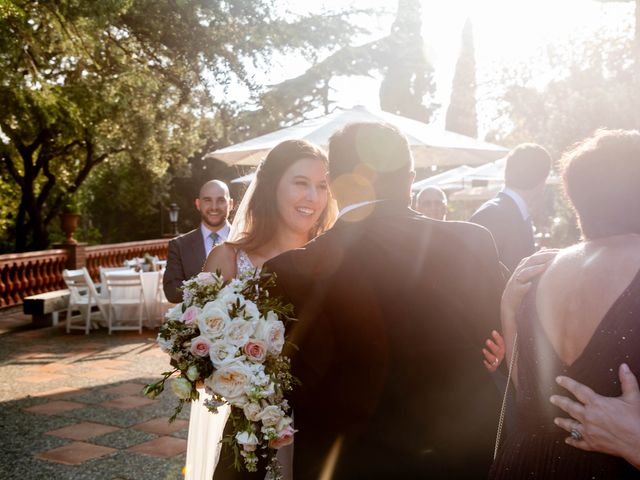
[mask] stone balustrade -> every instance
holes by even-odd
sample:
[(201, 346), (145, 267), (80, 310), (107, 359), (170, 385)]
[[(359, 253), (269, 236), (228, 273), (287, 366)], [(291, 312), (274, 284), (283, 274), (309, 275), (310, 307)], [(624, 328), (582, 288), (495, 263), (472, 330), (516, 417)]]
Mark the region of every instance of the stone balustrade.
[(67, 251), (63, 249), (50, 250), (15, 254), (0, 255), (0, 308), (8, 307), (21, 304), (24, 297), (49, 291), (66, 288), (62, 277), (62, 272), (67, 263), (68, 257)]
[(15, 254), (0, 255), (0, 308), (4, 308), (21, 305), (24, 297), (46, 292), (66, 288), (62, 276), (62, 271), (66, 268), (71, 269), (87, 267), (92, 277), (97, 280), (99, 276), (99, 267), (109, 267), (122, 266), (125, 260), (137, 257), (141, 257), (146, 253), (166, 260), (168, 239), (160, 239), (144, 241), (91, 246), (82, 243), (58, 245), (56, 249)]
[(118, 267), (122, 266), (125, 260), (142, 257), (146, 254), (157, 257), (162, 260), (167, 259), (167, 239), (153, 240), (101, 245), (86, 247), (86, 266), (90, 273), (91, 277), (96, 281), (99, 277), (99, 267)]

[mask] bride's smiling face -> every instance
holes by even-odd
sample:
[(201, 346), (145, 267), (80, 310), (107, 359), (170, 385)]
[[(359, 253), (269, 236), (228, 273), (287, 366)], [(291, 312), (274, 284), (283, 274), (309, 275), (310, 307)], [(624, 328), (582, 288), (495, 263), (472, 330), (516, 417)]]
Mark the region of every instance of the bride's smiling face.
[(281, 222), (288, 228), (299, 234), (306, 234), (312, 230), (327, 205), (329, 195), (327, 181), (327, 170), (324, 163), (320, 159), (304, 158), (295, 162), (285, 171), (278, 184), (276, 192), (277, 207)]

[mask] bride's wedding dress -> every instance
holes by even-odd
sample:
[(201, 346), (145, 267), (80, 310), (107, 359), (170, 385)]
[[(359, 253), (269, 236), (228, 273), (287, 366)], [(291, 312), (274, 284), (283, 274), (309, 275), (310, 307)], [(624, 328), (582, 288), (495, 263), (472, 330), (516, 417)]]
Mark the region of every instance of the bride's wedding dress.
[[(217, 414), (212, 414), (203, 403), (212, 397), (202, 388), (198, 388), (199, 399), (192, 402), (188, 432), (185, 480), (211, 480), (220, 455), (223, 432), (230, 410), (228, 405), (219, 408)], [(253, 273), (256, 269), (246, 253), (242, 250), (238, 250), (236, 258), (237, 276)]]

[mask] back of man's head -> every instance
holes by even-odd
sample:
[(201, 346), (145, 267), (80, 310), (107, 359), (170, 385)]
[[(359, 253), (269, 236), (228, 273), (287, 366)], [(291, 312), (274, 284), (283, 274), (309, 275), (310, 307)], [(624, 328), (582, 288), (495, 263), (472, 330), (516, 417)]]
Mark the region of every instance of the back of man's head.
[(329, 170), (332, 181), (336, 181), (342, 177), (358, 177), (356, 181), (369, 183), (378, 199), (385, 198), (408, 198), (407, 181), (413, 173), (413, 159), (407, 139), (401, 132), (391, 125), (380, 123), (353, 123), (346, 126), (331, 137), (329, 144)]
[(548, 152), (544, 148), (539, 145), (531, 143), (525, 143), (519, 145), (509, 152), (506, 159), (505, 178), (505, 186), (509, 188), (521, 190), (530, 190), (544, 183), (549, 175), (551, 164), (551, 158)]

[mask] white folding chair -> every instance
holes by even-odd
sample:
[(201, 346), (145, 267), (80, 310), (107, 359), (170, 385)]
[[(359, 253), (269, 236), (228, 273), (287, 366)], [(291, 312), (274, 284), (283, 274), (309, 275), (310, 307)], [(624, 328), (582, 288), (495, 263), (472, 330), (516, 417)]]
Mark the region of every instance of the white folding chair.
[[(63, 271), (63, 278), (70, 292), (70, 297), (66, 315), (66, 332), (69, 333), (71, 329), (79, 329), (84, 330), (87, 335), (92, 326), (91, 318), (92, 314), (91, 310), (93, 306), (98, 306), (100, 315), (104, 316), (104, 305), (98, 295), (95, 287), (86, 268)], [(74, 320), (82, 319), (82, 324), (74, 324)], [(79, 315), (73, 316), (73, 312), (80, 312)]]
[(105, 285), (105, 274), (109, 272), (120, 271), (126, 271), (133, 270), (133, 267), (124, 266), (122, 267), (99, 267), (100, 277), (100, 281), (102, 285)]
[[(109, 335), (115, 330), (137, 330), (140, 334), (142, 331), (142, 324), (144, 304), (144, 298), (140, 273), (129, 270), (127, 271), (118, 271), (104, 272), (105, 283), (103, 288), (106, 287), (108, 302), (108, 320)], [(124, 324), (123, 312), (125, 308), (131, 309), (137, 306), (137, 326), (129, 325)], [(119, 316), (117, 310), (121, 310)]]
[(168, 301), (164, 292), (163, 285), (162, 277), (164, 276), (162, 270), (158, 276), (158, 284), (156, 300), (157, 306), (157, 312), (160, 318), (161, 325), (164, 320), (167, 310), (175, 305), (174, 303)]

